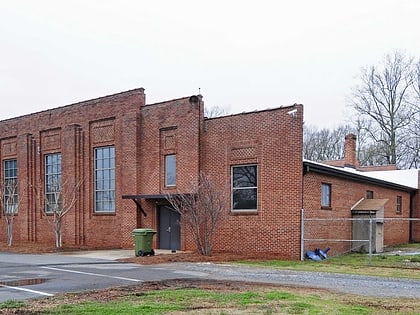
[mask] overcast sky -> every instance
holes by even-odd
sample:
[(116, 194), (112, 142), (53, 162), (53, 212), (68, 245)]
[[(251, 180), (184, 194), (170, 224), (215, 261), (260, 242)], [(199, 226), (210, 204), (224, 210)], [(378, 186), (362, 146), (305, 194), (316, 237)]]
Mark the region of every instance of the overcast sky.
[(349, 114), (346, 106), (352, 88), (357, 82), (361, 67), (378, 64), (387, 53), (400, 50), (416, 58), (420, 58), (420, 0), (357, 0), (347, 1), (325, 0), (296, 0), (222, 1), (174, 0), (162, 1), (142, 0), (94, 1), (0, 0), (0, 120), (107, 95), (144, 86), (147, 104), (202, 93), (206, 106), (220, 106), (230, 113), (258, 110), (296, 103), (305, 104), (305, 124), (331, 128), (345, 122)]

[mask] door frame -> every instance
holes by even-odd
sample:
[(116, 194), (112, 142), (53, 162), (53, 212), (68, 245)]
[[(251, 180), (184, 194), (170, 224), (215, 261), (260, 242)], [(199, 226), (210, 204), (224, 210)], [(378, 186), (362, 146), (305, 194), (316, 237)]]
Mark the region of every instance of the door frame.
[[(181, 225), (181, 217), (180, 213), (175, 210), (170, 204), (162, 204), (157, 206), (157, 217), (158, 239), (158, 244), (160, 249), (169, 249), (173, 251), (180, 250), (182, 246), (181, 241), (181, 236), (182, 232)], [(166, 207), (166, 213), (169, 214), (169, 222), (165, 223), (167, 224), (169, 223), (170, 234), (169, 237), (169, 246), (164, 246), (170, 248), (163, 248), (162, 243), (162, 236), (163, 238), (167, 228), (162, 226), (163, 222), (162, 216), (164, 211), (161, 210)], [(174, 228), (177, 223), (178, 226)], [(171, 233), (175, 230), (174, 234)]]

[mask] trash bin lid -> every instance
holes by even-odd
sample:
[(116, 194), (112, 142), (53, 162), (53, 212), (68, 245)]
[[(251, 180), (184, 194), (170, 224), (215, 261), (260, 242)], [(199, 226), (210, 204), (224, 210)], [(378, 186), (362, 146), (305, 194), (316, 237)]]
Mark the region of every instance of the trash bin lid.
[(155, 234), (156, 232), (156, 230), (149, 228), (137, 228), (132, 231), (133, 234), (146, 234), (151, 233)]

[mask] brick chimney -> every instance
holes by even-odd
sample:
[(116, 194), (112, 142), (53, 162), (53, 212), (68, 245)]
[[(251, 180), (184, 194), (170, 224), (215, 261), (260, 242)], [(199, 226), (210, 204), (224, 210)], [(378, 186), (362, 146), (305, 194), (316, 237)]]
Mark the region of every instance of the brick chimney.
[(344, 162), (344, 166), (347, 167), (358, 168), (359, 166), (356, 155), (356, 139), (357, 139), (356, 135), (353, 134), (349, 134), (345, 136), (345, 143)]

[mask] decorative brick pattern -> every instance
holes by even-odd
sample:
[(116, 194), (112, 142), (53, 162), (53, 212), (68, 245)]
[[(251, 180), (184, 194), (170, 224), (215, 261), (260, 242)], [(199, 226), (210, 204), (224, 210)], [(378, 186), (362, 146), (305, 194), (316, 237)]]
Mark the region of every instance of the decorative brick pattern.
[(244, 159), (255, 158), (256, 156), (256, 148), (254, 147), (247, 147), (243, 148), (233, 148), (231, 151), (231, 159), (233, 160)]
[(16, 155), (17, 151), (17, 146), (16, 139), (14, 138), (12, 139), (2, 140), (1, 143), (1, 148), (2, 148), (1, 152), (3, 157), (14, 156)]
[(47, 152), (51, 151), (58, 150), (61, 148), (61, 133), (60, 135), (61, 130), (59, 128), (58, 130), (54, 130), (42, 131), (41, 134), (41, 145), (40, 150), (44, 151), (42, 152)]
[(93, 142), (95, 144), (99, 144), (114, 141), (115, 135), (114, 126), (114, 122), (112, 119), (111, 121), (93, 122), (91, 128), (92, 128)]

